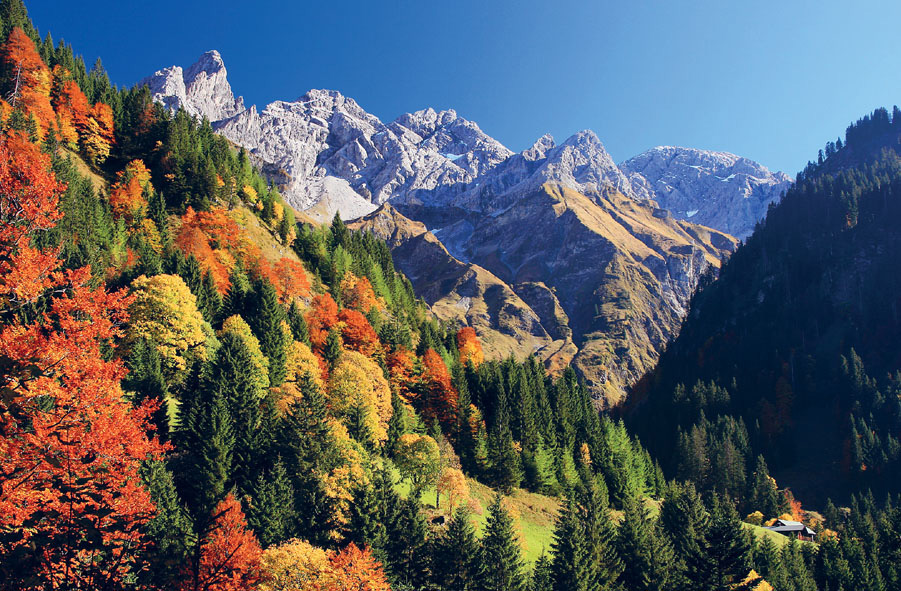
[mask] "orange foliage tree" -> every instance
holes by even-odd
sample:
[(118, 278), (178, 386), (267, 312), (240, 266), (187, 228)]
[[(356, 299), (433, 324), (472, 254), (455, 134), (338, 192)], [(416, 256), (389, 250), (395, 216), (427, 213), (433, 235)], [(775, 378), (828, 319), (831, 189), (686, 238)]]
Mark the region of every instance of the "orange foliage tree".
[(111, 188), (109, 198), (110, 204), (116, 217), (124, 217), (129, 223), (144, 217), (148, 204), (144, 196), (144, 191), (152, 191), (151, 178), (150, 172), (141, 160), (133, 160), (117, 176), (117, 181)]
[(390, 591), (390, 586), (379, 562), (374, 559), (369, 548), (361, 550), (353, 543), (351, 543), (340, 552), (333, 554), (330, 560), (330, 567), (326, 574), (315, 588), (322, 591)]
[(262, 550), (253, 532), (247, 528), (245, 516), (238, 501), (231, 493), (219, 503), (214, 512), (216, 518), (209, 532), (199, 544), (199, 559), (188, 588), (193, 591), (242, 591), (253, 588), (260, 581), (262, 572)]
[(456, 419), (458, 395), (456, 390), (451, 383), (450, 375), (441, 356), (432, 349), (428, 349), (423, 356), (423, 369), (417, 398), (417, 402), (423, 417), (429, 420), (437, 419), (446, 432), (450, 432)]
[(363, 312), (367, 312), (373, 307), (378, 307), (378, 301), (370, 281), (365, 277), (358, 278), (353, 273), (347, 272), (341, 282), (341, 290), (343, 301), (346, 306)]
[(476, 367), (484, 361), (484, 354), (479, 340), (474, 328), (468, 326), (462, 328), (456, 335), (457, 344), (461, 363), (463, 364), (470, 363)]
[(12, 106), (21, 108), (27, 114), (34, 118), (39, 139), (46, 137), (47, 132), (56, 130), (56, 115), (51, 106), (50, 100), (51, 86), (51, 77), (50, 72), (38, 53), (33, 42), (18, 26), (10, 34), (3, 49), (3, 60), (7, 67), (13, 87)]
[(310, 290), (310, 281), (302, 263), (287, 257), (283, 257), (265, 274), (275, 288), (282, 303), (289, 303), (296, 298), (309, 296)]
[(398, 347), (396, 350), (389, 353), (386, 360), (388, 365), (391, 384), (397, 389), (398, 393), (404, 400), (408, 404), (412, 402), (415, 396), (415, 377), (417, 357), (409, 350), (403, 347)]
[(321, 350), (324, 346), (327, 338), (329, 329), (338, 324), (338, 310), (337, 305), (329, 294), (324, 294), (314, 297), (311, 306), (305, 317), (309, 332), (311, 343), (315, 349)]
[(194, 255), (205, 270), (210, 272), (218, 290), (222, 293), (226, 292), (229, 286), (229, 273), (235, 262), (235, 255), (240, 253), (243, 246), (240, 229), (224, 208), (215, 208), (205, 212), (188, 207), (187, 211), (181, 218), (181, 224), (175, 242), (185, 253)]
[(373, 357), (382, 350), (378, 336), (366, 317), (356, 310), (345, 308), (338, 314), (338, 321), (342, 323), (341, 334), (346, 349), (357, 351), (369, 357)]
[[(63, 188), (49, 171), (50, 159), (18, 134), (0, 139), (0, 312), (5, 319), (0, 335), (0, 364), (4, 386), (0, 400), (0, 578), (13, 587), (24, 578), (39, 581), (39, 588), (108, 588), (126, 580), (135, 569), (142, 543), (141, 526), (155, 513), (148, 492), (140, 485), (139, 467), (142, 460), (161, 457), (164, 447), (146, 436), (152, 405), (134, 409), (119, 386), (125, 371), (121, 361), (112, 359), (101, 349), (120, 340), (130, 298), (122, 291), (113, 293), (90, 286), (90, 268), (63, 271), (54, 251), (39, 253), (26, 244), (36, 232), (51, 228), (59, 217), (58, 200)], [(39, 293), (50, 295), (45, 314), (30, 323), (14, 313)]]

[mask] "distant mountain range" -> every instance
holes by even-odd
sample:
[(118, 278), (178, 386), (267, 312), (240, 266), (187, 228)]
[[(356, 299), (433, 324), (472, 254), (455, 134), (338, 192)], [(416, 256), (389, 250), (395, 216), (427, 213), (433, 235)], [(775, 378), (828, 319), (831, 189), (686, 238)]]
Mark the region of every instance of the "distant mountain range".
[(440, 317), (456, 318), (475, 327), (494, 355), (538, 353), (551, 368), (574, 364), (603, 404), (617, 403), (629, 386), (654, 364), (661, 349), (676, 335), (691, 294), (707, 267), (718, 265), (754, 227), (792, 182), (787, 176), (732, 154), (671, 147), (654, 148), (617, 166), (593, 131), (582, 131), (558, 145), (548, 134), (517, 154), (453, 111), (423, 110), (401, 116), (386, 124), (337, 91), (311, 90), (294, 102), (275, 101), (260, 111), (234, 96), (221, 55), (211, 50), (189, 68), (169, 67), (143, 80), (159, 103), (209, 120), (216, 131), (250, 152), (293, 207), (322, 222), (338, 213), (389, 240), (399, 265)]

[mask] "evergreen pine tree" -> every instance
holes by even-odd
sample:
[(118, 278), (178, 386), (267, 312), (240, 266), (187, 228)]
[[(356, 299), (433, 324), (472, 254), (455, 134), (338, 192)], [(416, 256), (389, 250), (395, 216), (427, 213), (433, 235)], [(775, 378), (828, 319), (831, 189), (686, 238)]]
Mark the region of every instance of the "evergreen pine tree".
[(292, 301), (288, 311), (288, 321), (294, 340), (310, 346), (309, 330), (302, 312), (298, 306), (296, 301)]
[(336, 461), (337, 452), (331, 431), (326, 421), (327, 417), (325, 398), (321, 390), (309, 374), (304, 373), (298, 381), (297, 386), (302, 395), (286, 412), (279, 433), (279, 449), (295, 493), (295, 509), (297, 535), (316, 544), (327, 544), (336, 529), (335, 518), (335, 506), (325, 493), (324, 484), (319, 475), (328, 472)]
[(225, 497), (230, 487), (233, 452), (235, 439), (227, 403), (222, 395), (216, 391), (198, 393), (189, 405), (183, 405), (182, 423), (178, 439), (178, 447), (183, 453), (180, 474), (182, 494), (193, 517), (198, 535), (204, 532), (213, 510)]
[(269, 362), (269, 371), (270, 383), (272, 387), (279, 387), (284, 380), (286, 375), (287, 350), (289, 345), (288, 336), (282, 328), (282, 323), (286, 321), (286, 315), (284, 309), (278, 300), (278, 295), (272, 284), (263, 277), (254, 282), (253, 295), (253, 307), (248, 322), (259, 340), (261, 349)]
[(521, 551), (513, 527), (512, 519), (503, 507), (501, 494), (497, 494), (489, 507), (489, 512), (482, 541), (482, 561), (484, 569), (478, 588), (487, 591), (523, 591), (527, 588)]
[(552, 563), (546, 554), (542, 553), (534, 565), (529, 585), (529, 591), (554, 591), (553, 580)]
[(189, 558), (195, 538), (190, 517), (178, 498), (172, 475), (161, 461), (148, 461), (142, 468), (142, 479), (154, 503), (156, 510), (154, 517), (144, 526), (144, 531), (151, 543), (145, 557), (149, 567), (141, 574), (141, 580), (150, 588), (158, 588), (177, 587), (182, 572)]
[(343, 351), (341, 335), (339, 331), (335, 326), (329, 329), (327, 336), (325, 347), (323, 353), (323, 357), (328, 363), (333, 369), (340, 360)]
[[(373, 486), (358, 484), (353, 491), (353, 502), (349, 507), (350, 512), (345, 541), (355, 543), (359, 548), (369, 547), (375, 549), (382, 549), (385, 545), (386, 530), (383, 520), (383, 509), (380, 505), (380, 492), (377, 487), (383, 484), (378, 482)], [(376, 480), (390, 477), (383, 471), (375, 475)]]
[(472, 521), (472, 517), (467, 508), (461, 506), (455, 512), (446, 529), (434, 542), (433, 559), (433, 576), (436, 586), (445, 591), (474, 591), (484, 589), (479, 584), (483, 580), (485, 564), (478, 539)]
[(281, 461), (277, 461), (270, 472), (265, 475), (260, 474), (253, 489), (251, 501), (247, 505), (247, 521), (254, 531), (263, 547), (283, 542), (294, 535), (295, 518), (293, 505), (294, 497), (294, 491), (284, 466)]
[(246, 275), (239, 265), (241, 264), (237, 264), (232, 269), (229, 275), (229, 287), (220, 309), (220, 316), (224, 319), (234, 315), (239, 315), (243, 317), (248, 315), (252, 288)]
[(620, 581), (627, 589), (637, 591), (663, 591), (670, 588), (673, 554), (672, 548), (657, 526), (649, 511), (639, 499), (629, 498), (624, 506), (624, 515), (616, 536), (616, 545), (618, 554), (622, 559), (624, 566)]
[(759, 511), (767, 518), (777, 517), (781, 512), (784, 497), (779, 494), (775, 481), (770, 476), (764, 457), (759, 454), (752, 480), (752, 484), (749, 496), (749, 511)]
[(742, 580), (750, 570), (751, 562), (751, 543), (750, 534), (743, 526), (733, 505), (727, 500), (720, 500), (714, 497), (709, 524), (704, 539), (703, 553), (698, 562), (704, 568), (697, 568), (695, 572), (697, 576), (693, 581), (697, 589), (708, 591), (727, 591), (734, 584)]
[(431, 577), (431, 556), (428, 535), (428, 526), (422, 513), (420, 502), (416, 498), (404, 499), (389, 497), (388, 501), (394, 505), (388, 507), (385, 522), (387, 541), (383, 552), (386, 557), (385, 568), (393, 587), (420, 589), (426, 588)]
[(252, 356), (244, 341), (238, 334), (228, 332), (222, 335), (221, 343), (209, 365), (205, 382), (207, 388), (225, 401), (230, 414), (234, 439), (232, 469), (233, 481), (241, 492), (245, 494), (250, 493), (255, 483), (261, 454), (260, 437), (260, 406), (265, 392), (260, 391), (259, 382), (253, 374)]
[(385, 444), (385, 454), (389, 457), (393, 457), (398, 442), (401, 436), (407, 432), (406, 417), (406, 410), (402, 400), (396, 390), (392, 390), (392, 415), (388, 422), (387, 437)]
[(142, 338), (134, 342), (126, 362), (129, 372), (123, 380), (122, 385), (125, 390), (136, 393), (133, 400), (136, 406), (146, 400), (150, 400), (159, 405), (151, 420), (156, 429), (155, 433), (162, 441), (166, 441), (169, 436), (168, 405), (168, 387), (162, 372), (161, 359), (158, 351), (152, 342)]

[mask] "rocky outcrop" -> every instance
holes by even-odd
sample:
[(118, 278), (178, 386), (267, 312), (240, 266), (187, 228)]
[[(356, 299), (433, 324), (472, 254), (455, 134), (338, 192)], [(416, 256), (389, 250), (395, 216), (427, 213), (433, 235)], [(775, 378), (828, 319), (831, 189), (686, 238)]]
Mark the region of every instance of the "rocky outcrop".
[(137, 84), (148, 86), (155, 100), (174, 110), (182, 108), (190, 114), (201, 118), (205, 117), (212, 122), (233, 116), (245, 110), (242, 97), (235, 98), (227, 78), (227, 71), (220, 54), (213, 50), (203, 54), (197, 62), (184, 71), (177, 65), (158, 71)]
[(733, 154), (675, 147), (657, 147), (622, 163), (620, 167), (630, 180), (632, 193), (640, 198), (655, 200), (661, 207), (670, 211), (675, 217), (718, 229), (743, 239), (751, 234), (756, 224), (765, 217), (770, 204), (778, 201), (793, 180), (782, 172), (773, 173), (760, 164)]

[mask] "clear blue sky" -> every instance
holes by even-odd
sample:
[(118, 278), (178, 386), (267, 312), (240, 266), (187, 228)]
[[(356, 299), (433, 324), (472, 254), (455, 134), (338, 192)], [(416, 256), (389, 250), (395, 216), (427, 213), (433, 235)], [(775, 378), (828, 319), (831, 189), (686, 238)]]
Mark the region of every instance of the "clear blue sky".
[(233, 89), (251, 105), (298, 97), (311, 88), (336, 89), (358, 101), (363, 108), (388, 121), (405, 112), (428, 107), (453, 108), (512, 149), (521, 150), (548, 131), (560, 142), (579, 129), (594, 129), (617, 162), (656, 145), (678, 145), (735, 152), (794, 175), (828, 141), (844, 133), (845, 126), (876, 107), (901, 103), (901, 1), (792, 0), (745, 2), (730, 0), (640, 1), (573, 0), (339, 1), (208, 0), (172, 2), (25, 0), (40, 31), (67, 40), (90, 64), (99, 55), (115, 84), (130, 85), (155, 70), (174, 64), (189, 66), (204, 50), (217, 49), (223, 54)]

